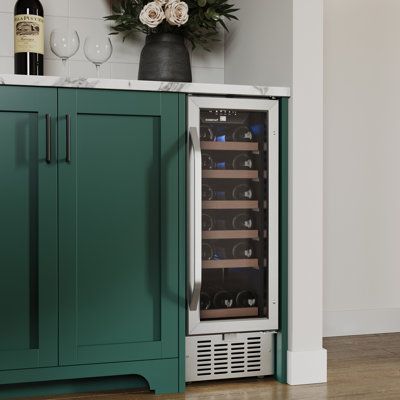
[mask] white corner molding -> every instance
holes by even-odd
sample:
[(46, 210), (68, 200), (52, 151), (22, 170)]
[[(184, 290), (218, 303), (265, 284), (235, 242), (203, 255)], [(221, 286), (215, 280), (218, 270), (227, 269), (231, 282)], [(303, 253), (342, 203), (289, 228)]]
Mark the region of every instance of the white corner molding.
[(301, 385), (308, 384), (325, 383), (327, 380), (327, 352), (324, 348), (319, 350), (311, 351), (288, 351), (287, 356), (288, 365), (287, 376), (287, 383), (290, 385)]
[(291, 102), (291, 111), (289, 187), (290, 210), (289, 249), (289, 339), (287, 356), (288, 366), (288, 384), (295, 385), (322, 383), (327, 381), (327, 353), (322, 347), (323, 323), (323, 148), (323, 0), (293, 0), (293, 84)]

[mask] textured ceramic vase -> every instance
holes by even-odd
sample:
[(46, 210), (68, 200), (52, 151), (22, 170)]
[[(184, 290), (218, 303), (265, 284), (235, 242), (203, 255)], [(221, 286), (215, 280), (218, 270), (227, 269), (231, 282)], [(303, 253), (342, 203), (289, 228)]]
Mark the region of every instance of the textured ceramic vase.
[(192, 77), (189, 53), (185, 45), (183, 36), (169, 33), (158, 33), (147, 36), (145, 45), (142, 50), (140, 61), (138, 79), (141, 80), (183, 82), (192, 82)]

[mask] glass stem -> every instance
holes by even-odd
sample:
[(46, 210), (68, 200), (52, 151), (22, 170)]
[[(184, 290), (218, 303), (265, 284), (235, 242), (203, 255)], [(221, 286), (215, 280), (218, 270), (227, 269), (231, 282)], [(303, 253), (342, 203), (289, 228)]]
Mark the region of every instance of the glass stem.
[(69, 72), (68, 74), (67, 60), (66, 58), (62, 58), (62, 62), (65, 73), (65, 76), (68, 80), (68, 78)]
[(98, 79), (100, 79), (100, 65), (98, 64), (96, 64), (97, 76)]

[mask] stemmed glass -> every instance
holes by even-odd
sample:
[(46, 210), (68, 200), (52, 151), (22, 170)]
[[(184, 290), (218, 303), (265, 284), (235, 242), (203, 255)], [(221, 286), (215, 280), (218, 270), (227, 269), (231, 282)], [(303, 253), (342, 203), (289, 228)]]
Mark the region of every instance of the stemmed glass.
[(112, 54), (113, 48), (110, 38), (107, 36), (90, 36), (86, 38), (84, 45), (84, 52), (87, 59), (95, 65), (97, 72), (97, 78), (100, 78), (100, 66), (104, 63), (109, 60)]
[(66, 68), (66, 63), (69, 58), (76, 54), (80, 46), (80, 40), (77, 31), (72, 31), (56, 29), (51, 32), (50, 39), (50, 46), (52, 51), (57, 57), (61, 58), (64, 68)]

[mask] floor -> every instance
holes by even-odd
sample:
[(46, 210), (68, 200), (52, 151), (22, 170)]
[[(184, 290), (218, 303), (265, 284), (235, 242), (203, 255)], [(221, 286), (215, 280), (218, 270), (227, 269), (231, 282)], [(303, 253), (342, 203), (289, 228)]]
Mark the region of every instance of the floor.
[(116, 393), (90, 394), (70, 396), (48, 397), (41, 399), (74, 400), (309, 400), (340, 399), (385, 400), (400, 399), (400, 333), (398, 334), (388, 334), (331, 338), (325, 339), (324, 346), (328, 351), (328, 384), (297, 386), (282, 385), (271, 379), (260, 380), (252, 379), (196, 384), (189, 385), (185, 394), (177, 395), (155, 396), (149, 393), (130, 393), (122, 392)]

